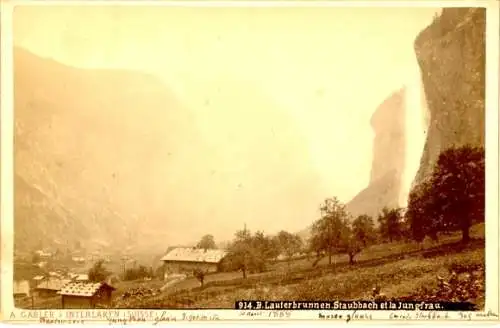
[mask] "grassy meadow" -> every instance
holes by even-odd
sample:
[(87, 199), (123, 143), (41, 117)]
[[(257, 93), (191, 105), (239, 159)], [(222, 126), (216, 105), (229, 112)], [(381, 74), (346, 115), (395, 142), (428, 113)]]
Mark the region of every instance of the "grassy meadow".
[[(207, 275), (203, 288), (195, 278), (189, 278), (154, 295), (134, 297), (123, 300), (119, 294), (128, 288), (156, 288), (158, 284), (154, 281), (146, 282), (141, 281), (118, 284), (118, 292), (115, 298), (114, 307), (135, 308), (233, 308), (235, 300), (244, 299), (289, 300), (341, 300), (370, 299), (372, 288), (379, 286), (387, 298), (434, 299), (457, 301), (471, 301), (480, 308), (484, 306), (484, 269), (485, 257), (484, 224), (477, 224), (471, 230), (472, 241), (466, 246), (461, 245), (459, 233), (441, 236), (439, 242), (409, 243), (396, 242), (369, 247), (359, 254), (354, 265), (349, 265), (348, 257), (344, 255), (335, 256), (330, 266), (326, 257), (314, 267), (309, 259), (299, 259), (290, 263), (282, 262), (270, 266), (267, 272), (251, 274), (243, 280), (241, 272), (219, 273)], [(461, 281), (451, 292), (440, 296), (438, 276), (449, 278), (453, 271), (457, 272)], [(474, 278), (475, 283), (465, 294), (458, 285), (464, 285), (466, 280)]]

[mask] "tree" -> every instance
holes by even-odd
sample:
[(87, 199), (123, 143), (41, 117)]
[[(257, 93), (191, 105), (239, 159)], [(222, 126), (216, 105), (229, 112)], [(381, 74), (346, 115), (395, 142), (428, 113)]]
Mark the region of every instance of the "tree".
[(354, 264), (354, 260), (356, 255), (366, 248), (375, 243), (376, 239), (376, 233), (373, 219), (369, 216), (365, 215), (361, 215), (356, 218), (351, 224), (345, 222), (343, 231), (341, 235), (343, 242), (345, 246), (345, 253), (347, 253), (349, 257), (349, 263)]
[(361, 243), (362, 246), (366, 248), (375, 242), (377, 237), (373, 218), (367, 215), (359, 215), (352, 223), (352, 233), (354, 238)]
[(357, 239), (353, 228), (347, 224), (344, 227), (343, 233), (341, 235), (343, 240), (344, 250), (343, 252), (349, 256), (349, 264), (353, 264), (355, 263), (354, 259), (356, 255), (362, 251), (365, 246), (362, 240)]
[(438, 232), (443, 229), (439, 214), (435, 210), (435, 205), (432, 198), (432, 179), (427, 179), (414, 187), (409, 194), (407, 208), (405, 216), (409, 224), (409, 229), (411, 233), (411, 237), (418, 242), (422, 242), (428, 235), (432, 240), (437, 241), (438, 237)]
[(485, 152), (483, 147), (467, 146), (449, 148), (441, 153), (434, 168), (429, 184), (416, 190), (409, 215), (413, 222), (413, 226), (416, 231), (416, 237), (420, 238), (427, 231), (422, 227), (431, 226), (433, 231), (453, 231), (460, 230), (462, 234), (462, 242), (467, 243), (470, 239), (469, 231), (472, 224), (484, 221), (485, 195)]
[(279, 240), (277, 235), (276, 235), (272, 237), (268, 237), (267, 252), (267, 256), (269, 260), (271, 260), (276, 261), (279, 256), (281, 252), (281, 248)]
[(155, 269), (154, 274), (155, 277), (160, 280), (163, 280), (165, 276), (165, 267), (164, 265), (160, 265)]
[(196, 247), (199, 248), (207, 250), (208, 249), (215, 249), (217, 248), (216, 245), (213, 235), (207, 234), (208, 235), (204, 235), (199, 242)]
[(384, 207), (381, 213), (378, 218), (380, 226), (380, 233), (383, 238), (392, 242), (401, 238), (403, 234), (402, 209), (391, 209)]
[(272, 259), (276, 258), (279, 254), (279, 246), (275, 242), (275, 241), (272, 237), (264, 235), (263, 231), (257, 231), (251, 238), (252, 249), (254, 250), (254, 254), (258, 256), (254, 256), (253, 259), (254, 268), (260, 272), (263, 272), (266, 268), (267, 262)]
[(335, 197), (329, 199), (326, 199), (320, 208), (322, 217), (313, 224), (312, 228), (311, 247), (317, 253), (318, 257), (325, 253), (328, 254), (330, 266), (332, 263), (332, 257), (335, 251), (340, 250), (345, 247), (344, 241), (342, 235), (345, 231), (345, 221), (348, 216), (345, 206)]
[(204, 285), (204, 279), (206, 274), (202, 269), (198, 268), (197, 268), (193, 270), (193, 274), (200, 282), (202, 289)]
[(93, 266), (88, 272), (89, 280), (95, 282), (101, 282), (111, 275), (111, 272), (106, 269), (104, 265), (104, 260), (100, 259)]
[(484, 148), (480, 147), (462, 146), (464, 147), (451, 148), (441, 153), (432, 176), (436, 209), (441, 215), (443, 222), (443, 227), (447, 230), (461, 230), (462, 234), (462, 241), (466, 243), (470, 240), (469, 230), (472, 224), (478, 222), (483, 222), (485, 213), (485, 153)]
[(272, 238), (263, 234), (260, 230), (253, 235), (247, 230), (236, 231), (235, 238), (229, 246), (228, 249), (228, 253), (224, 259), (224, 269), (241, 270), (245, 279), (247, 276), (247, 272), (252, 272), (256, 271), (263, 272), (266, 268), (267, 262), (271, 259), (276, 257), (276, 245)]
[(227, 259), (230, 263), (231, 267), (236, 270), (241, 270), (244, 278), (246, 279), (247, 275), (247, 271), (251, 265), (251, 259), (254, 255), (253, 253), (251, 236), (250, 231), (244, 229), (236, 232), (235, 239), (231, 244), (228, 250)]
[(290, 267), (291, 260), (295, 254), (301, 251), (303, 244), (302, 240), (299, 235), (294, 234), (284, 231), (280, 231), (277, 236), (277, 241), (278, 239), (280, 249), (280, 253), (286, 255), (287, 259), (288, 266)]
[(325, 249), (323, 240), (323, 236), (320, 234), (312, 234), (309, 239), (308, 243), (309, 247), (307, 251), (309, 255), (311, 253), (315, 254), (315, 258), (312, 264), (314, 268), (320, 260), (325, 256)]
[(152, 267), (148, 269), (148, 268), (142, 265), (138, 266), (140, 267), (134, 268), (130, 268), (126, 270), (123, 279), (127, 281), (153, 277)]

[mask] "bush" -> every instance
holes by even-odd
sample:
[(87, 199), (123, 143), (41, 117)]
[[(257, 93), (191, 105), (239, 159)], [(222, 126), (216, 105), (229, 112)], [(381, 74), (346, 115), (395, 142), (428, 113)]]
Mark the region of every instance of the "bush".
[(152, 269), (149, 269), (142, 265), (136, 268), (131, 268), (126, 270), (123, 279), (127, 281), (140, 279), (147, 278), (152, 278), (153, 274)]
[[(470, 302), (478, 305), (483, 302), (485, 293), (485, 276), (484, 265), (480, 264), (476, 264), (469, 266), (459, 263), (453, 263), (449, 268), (450, 272), (447, 278), (439, 276), (437, 276), (437, 287), (432, 288), (426, 287), (421, 288), (409, 298), (425, 301), (440, 301), (463, 302)], [(456, 268), (460, 271), (455, 271)]]
[(106, 280), (111, 274), (111, 272), (106, 269), (104, 265), (104, 260), (98, 260), (94, 265), (88, 272), (89, 280), (95, 282), (100, 282)]

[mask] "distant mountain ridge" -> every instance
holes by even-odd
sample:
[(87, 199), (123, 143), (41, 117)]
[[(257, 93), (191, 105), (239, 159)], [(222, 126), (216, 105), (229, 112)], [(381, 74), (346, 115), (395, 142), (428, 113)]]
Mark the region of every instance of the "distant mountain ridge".
[(368, 186), (346, 204), (347, 209), (354, 217), (365, 214), (375, 218), (385, 206), (390, 207), (394, 207), (398, 206), (399, 199), (405, 162), (405, 101), (406, 89), (402, 88), (389, 96), (376, 110), (372, 116), (371, 124), (375, 134), (373, 145), (373, 155), (371, 175)]
[[(95, 69), (81, 69), (61, 64), (53, 60), (41, 58), (23, 49), (15, 48), (15, 171), (28, 187), (16, 189), (16, 231), (20, 230), (17, 247), (30, 248), (33, 243), (20, 238), (36, 232), (48, 243), (56, 237), (51, 231), (61, 231), (64, 240), (81, 240), (91, 246), (98, 240), (118, 249), (125, 247), (135, 252), (138, 247), (148, 251), (164, 250), (166, 246), (196, 239), (207, 233), (217, 236), (221, 231), (231, 236), (237, 228), (257, 217), (263, 222), (266, 209), (279, 205), (283, 210), (279, 219), (288, 218), (299, 227), (303, 219), (288, 206), (290, 197), (295, 198), (298, 207), (310, 209), (307, 198), (301, 196), (305, 187), (311, 191), (320, 180), (307, 154), (307, 145), (291, 119), (259, 88), (243, 81), (229, 81), (219, 90), (210, 84), (200, 84), (201, 91), (206, 93), (206, 104), (197, 104), (196, 115), (154, 76), (130, 71)], [(43, 192), (44, 208), (34, 207), (30, 194), (33, 185)], [(37, 219), (37, 214), (57, 207), (66, 210), (64, 215), (51, 214), (52, 219)], [(74, 220), (80, 228), (78, 233), (63, 227)], [(37, 223), (48, 222), (54, 225), (54, 230), (42, 229)], [(259, 197), (260, 206), (253, 206), (248, 197)], [(231, 207), (213, 206), (222, 200)], [(229, 223), (226, 217), (233, 217), (238, 219)], [(202, 224), (196, 224), (197, 220), (207, 220)]]
[[(32, 247), (31, 239), (24, 239), (26, 235), (38, 236), (46, 242), (53, 240), (55, 231), (60, 231), (60, 239), (91, 241), (95, 239), (111, 239), (116, 246), (125, 244), (132, 236), (137, 219), (131, 211), (134, 200), (128, 198), (122, 187), (124, 183), (141, 188), (148, 176), (164, 168), (156, 166), (156, 161), (147, 162), (147, 157), (152, 155), (166, 159), (169, 155), (181, 152), (180, 145), (188, 143), (187, 135), (195, 137), (195, 130), (189, 127), (189, 118), (178, 102), (156, 78), (142, 73), (114, 70), (87, 70), (70, 67), (49, 59), (43, 59), (21, 48), (14, 49), (15, 124), (15, 170), (16, 176), (15, 193), (16, 247)], [(155, 142), (158, 138), (170, 143), (168, 147), (156, 147)], [(170, 107), (169, 110), (156, 110), (162, 107)], [(136, 212), (140, 213), (141, 207), (136, 205)], [(34, 204), (34, 198), (42, 200)], [(172, 138), (183, 139), (169, 142)], [(139, 116), (143, 122), (136, 122)]]

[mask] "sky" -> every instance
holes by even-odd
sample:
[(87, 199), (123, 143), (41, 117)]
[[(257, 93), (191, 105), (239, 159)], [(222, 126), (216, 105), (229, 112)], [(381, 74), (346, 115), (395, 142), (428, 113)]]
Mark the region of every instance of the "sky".
[[(210, 121), (202, 107), (212, 89), (234, 87), (233, 83), (255, 87), (273, 102), (276, 106), (297, 128), (297, 136), (306, 145), (307, 155), (319, 177), (305, 205), (298, 209), (297, 217), (312, 219), (316, 214), (320, 199), (335, 195), (346, 203), (368, 184), (372, 159), (373, 133), (369, 120), (375, 110), (390, 94), (404, 86), (409, 89), (408, 142), (406, 182), (407, 189), (417, 169), (424, 136), (421, 122), (420, 78), (413, 48), (415, 36), (431, 22), (437, 8), (379, 8), (348, 7), (300, 8), (184, 7), (116, 6), (22, 6), (15, 9), (14, 42), (40, 56), (47, 57), (72, 66), (86, 68), (119, 68), (136, 70), (156, 75), (182, 100), (198, 119), (201, 134), (219, 148), (224, 148), (226, 140), (215, 120)], [(263, 219), (249, 224), (253, 230), (272, 226), (271, 230), (278, 230), (286, 221), (284, 217), (273, 222)], [(219, 117), (235, 117), (228, 114), (234, 107), (232, 102), (245, 106), (239, 99), (225, 99), (217, 109)], [(296, 219), (289, 229), (300, 229), (308, 225)], [(261, 206), (248, 198), (251, 207)]]

